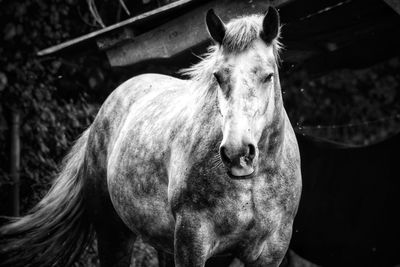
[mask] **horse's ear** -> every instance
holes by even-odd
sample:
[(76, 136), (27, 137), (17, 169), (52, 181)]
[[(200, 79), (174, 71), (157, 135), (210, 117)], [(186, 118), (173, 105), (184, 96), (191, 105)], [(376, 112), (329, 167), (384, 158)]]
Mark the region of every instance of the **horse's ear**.
[(208, 31), (210, 35), (213, 39), (215, 41), (219, 44), (221, 45), (223, 40), (225, 36), (226, 29), (225, 25), (222, 21), (215, 13), (213, 9), (209, 9), (206, 15), (206, 22)]
[(271, 5), (268, 10), (263, 19), (263, 25), (262, 23), (263, 28), (261, 33), (260, 36), (266, 43), (271, 43), (274, 39), (278, 37), (280, 24), (280, 20), (278, 11), (273, 7)]

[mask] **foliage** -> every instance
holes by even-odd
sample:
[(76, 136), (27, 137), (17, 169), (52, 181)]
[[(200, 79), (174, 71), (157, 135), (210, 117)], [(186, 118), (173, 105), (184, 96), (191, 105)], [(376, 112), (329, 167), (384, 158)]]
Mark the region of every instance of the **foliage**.
[[(88, 27), (82, 27), (82, 18), (78, 11), (78, 1), (72, 0), (67, 1), (55, 0), (45, 1), (36, 1), (1, 1), (1, 8), (2, 12), (1, 21), (3, 31), (0, 52), (0, 75), (2, 82), (0, 89), (0, 110), (3, 116), (3, 127), (12, 110), (19, 112), (22, 118), (21, 129), (21, 179), (23, 200), (22, 207), (24, 211), (38, 200), (48, 186), (49, 182), (56, 172), (57, 164), (66, 152), (71, 143), (83, 129), (89, 125), (95, 109), (86, 103), (87, 94), (84, 90), (72, 96), (60, 97), (60, 89), (55, 86), (60, 77), (63, 65), (62, 59), (56, 58), (44, 59), (36, 57), (35, 53), (40, 49), (60, 42), (82, 33)], [(2, 176), (0, 182), (2, 184), (10, 182), (6, 175), (8, 167), (8, 137), (5, 130), (1, 135), (1, 144), (0, 156), (2, 164), (0, 168)], [(35, 192), (41, 192), (38, 196)]]
[(320, 77), (313, 77), (305, 71), (298, 70), (285, 73), (282, 78), (282, 87), (284, 91), (285, 104), (293, 123), (298, 131), (308, 134), (315, 135), (328, 139), (350, 144), (363, 145), (380, 141), (400, 131), (400, 97), (399, 93), (400, 85), (400, 57), (395, 57), (369, 68), (358, 70), (346, 69), (336, 70)]
[[(86, 57), (76, 59), (75, 65), (60, 58), (39, 58), (35, 55), (38, 50), (61, 42), (89, 31), (90, 27), (83, 22), (91, 17), (88, 13), (82, 14), (85, 7), (76, 0), (51, 0), (47, 1), (33, 0), (31, 1), (0, 1), (1, 13), (0, 21), (2, 32), (0, 36), (0, 160), (0, 215), (10, 215), (11, 204), (10, 200), (12, 183), (8, 175), (9, 163), (9, 130), (6, 125), (11, 112), (19, 112), (21, 119), (20, 131), (21, 147), (21, 202), (22, 214), (38, 202), (48, 189), (51, 181), (56, 175), (58, 170), (57, 166), (71, 145), (72, 141), (90, 124), (97, 110), (97, 105), (87, 103), (91, 89), (90, 82), (91, 76), (88, 70), (97, 70), (87, 64), (100, 65), (95, 61), (91, 63)], [(76, 75), (67, 86), (62, 86), (65, 80), (63, 76), (70, 76), (79, 73), (83, 75)], [(88, 263), (97, 259), (94, 257), (86, 257), (81, 261)], [(90, 264), (81, 264), (86, 266)]]

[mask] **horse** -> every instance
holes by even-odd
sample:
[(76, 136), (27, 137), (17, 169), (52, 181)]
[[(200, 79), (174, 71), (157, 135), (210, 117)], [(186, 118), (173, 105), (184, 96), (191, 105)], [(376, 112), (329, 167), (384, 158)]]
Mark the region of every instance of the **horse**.
[(78, 140), (65, 160), (62, 171), (47, 194), (31, 212), (1, 228), (0, 266), (69, 266), (75, 261), (95, 233), (101, 266), (129, 266), (133, 243), (138, 235), (157, 249), (173, 255), (176, 267), (204, 266), (208, 258), (225, 253), (232, 253), (247, 266), (278, 266), (286, 252), (291, 238), (293, 222), (301, 194), (301, 176), (299, 150), (294, 132), (283, 105), (278, 70), (278, 61), (280, 24), (278, 11), (270, 6), (266, 14), (239, 17), (226, 24), (211, 9), (207, 12), (205, 20), (213, 44), (200, 62), (182, 72), (189, 79), (182, 79), (156, 74), (143, 74), (129, 79), (112, 92), (100, 109), (94, 121)]

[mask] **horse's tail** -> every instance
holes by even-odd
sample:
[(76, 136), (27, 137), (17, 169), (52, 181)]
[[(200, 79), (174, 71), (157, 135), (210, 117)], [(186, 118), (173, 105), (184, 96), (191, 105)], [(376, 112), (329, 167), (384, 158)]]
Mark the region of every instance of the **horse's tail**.
[(74, 263), (90, 241), (92, 236), (92, 227), (86, 211), (83, 193), (84, 178), (82, 174), (82, 169), (88, 136), (88, 129), (77, 141), (69, 154), (64, 161), (62, 170), (47, 195), (26, 215), (22, 217), (13, 219), (11, 223), (0, 228), (0, 266), (4, 267), (35, 266), (69, 266)]

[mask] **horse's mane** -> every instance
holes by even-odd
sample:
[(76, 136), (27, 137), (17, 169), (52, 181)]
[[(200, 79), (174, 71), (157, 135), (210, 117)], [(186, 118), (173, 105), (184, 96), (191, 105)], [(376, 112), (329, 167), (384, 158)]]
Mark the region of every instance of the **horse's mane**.
[[(181, 74), (188, 76), (190, 80), (200, 82), (198, 83), (207, 88), (211, 88), (215, 81), (212, 77), (215, 66), (218, 58), (221, 54), (220, 52), (221, 48), (224, 53), (240, 53), (251, 47), (251, 46), (256, 39), (260, 38), (260, 34), (262, 30), (262, 23), (263, 15), (253, 15), (249, 16), (244, 16), (231, 20), (226, 26), (226, 32), (222, 44), (223, 45), (215, 44), (208, 48), (208, 52), (201, 57), (201, 61), (194, 65), (188, 68), (180, 70)], [(281, 45), (279, 41), (279, 33), (278, 37), (274, 39), (270, 45), (272, 45), (275, 58), (276, 61), (279, 61), (279, 52), (281, 48)]]

